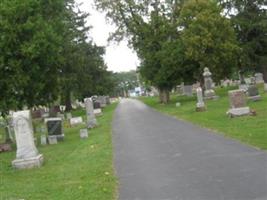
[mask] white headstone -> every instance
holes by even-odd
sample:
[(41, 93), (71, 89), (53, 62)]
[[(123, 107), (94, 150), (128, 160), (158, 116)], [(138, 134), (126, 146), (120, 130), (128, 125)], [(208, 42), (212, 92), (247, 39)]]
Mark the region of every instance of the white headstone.
[(228, 92), (230, 101), (230, 107), (232, 107), (228, 110), (227, 114), (232, 117), (242, 116), (244, 115), (248, 115), (252, 112), (250, 112), (250, 108), (248, 106), (247, 108), (246, 97), (244, 90), (233, 90)]
[(98, 116), (102, 115), (102, 111), (101, 108), (97, 108), (99, 109), (94, 109), (94, 113), (97, 117)]
[(75, 118), (71, 118), (70, 121), (70, 125), (72, 126), (80, 124), (84, 123), (83, 122), (83, 121), (82, 117), (73, 117)]
[(93, 103), (91, 99), (90, 98), (86, 98), (84, 101), (85, 103), (87, 118), (87, 126), (88, 128), (92, 128), (96, 126), (97, 125), (97, 121), (95, 117)]
[(205, 111), (205, 104), (203, 100), (203, 95), (201, 86), (200, 88), (199, 86), (196, 90), (197, 95), (197, 99), (196, 110), (199, 111)]
[(41, 135), (41, 145), (46, 145), (47, 144), (47, 140), (46, 135)]
[(39, 154), (34, 142), (33, 131), (31, 117), (29, 109), (24, 111), (21, 111), (13, 113), (13, 118), (14, 128), (16, 139), (17, 150), (16, 154), (16, 158), (12, 163), (13, 167), (20, 169), (26, 168), (39, 167), (42, 165), (43, 159), (43, 155)]
[(57, 136), (48, 136), (49, 145), (50, 144), (57, 144), (58, 143), (57, 140)]
[(88, 138), (88, 130), (86, 129), (80, 129), (80, 138), (83, 139)]
[(264, 83), (263, 74), (261, 73), (255, 73), (255, 79), (257, 80), (255, 80), (257, 84), (260, 83)]
[(219, 97), (217, 96), (216, 95), (214, 89), (213, 91), (214, 84), (212, 78), (212, 74), (207, 67), (204, 69), (203, 78), (204, 76), (205, 89), (204, 93), (205, 99), (216, 99)]

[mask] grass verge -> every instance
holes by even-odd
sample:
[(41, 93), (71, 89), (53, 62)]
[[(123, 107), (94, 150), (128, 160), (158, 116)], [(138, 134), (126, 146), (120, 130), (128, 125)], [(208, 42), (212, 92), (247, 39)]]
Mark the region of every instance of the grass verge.
[[(157, 97), (141, 97), (140, 99), (146, 104), (154, 108), (159, 111), (193, 123), (213, 130), (225, 135), (227, 137), (233, 138), (241, 141), (244, 143), (257, 147), (261, 149), (267, 149), (267, 94), (263, 92), (262, 86), (260, 92), (263, 100), (256, 102), (248, 102), (248, 106), (252, 109), (256, 110), (258, 116), (249, 116), (234, 118), (230, 118), (225, 114), (229, 108), (228, 90), (235, 88), (221, 88), (216, 91), (216, 94), (221, 97), (217, 100), (212, 100), (206, 101), (207, 108), (207, 112), (195, 112), (196, 104), (196, 97), (172, 96), (170, 104), (166, 105), (158, 103)], [(181, 107), (176, 107), (174, 103), (179, 102), (181, 103)]]
[[(74, 127), (69, 127), (65, 124), (64, 130), (65, 134), (65, 140), (56, 145), (38, 146), (39, 151), (44, 155), (45, 163), (40, 169), (20, 170), (16, 170), (11, 167), (11, 162), (15, 157), (15, 151), (7, 153), (0, 154), (0, 200), (17, 200), (21, 199), (26, 200), (102, 200), (112, 200), (117, 198), (117, 180), (114, 174), (113, 165), (112, 161), (113, 157), (111, 134), (111, 125), (113, 113), (116, 107), (116, 103), (104, 108), (104, 115), (97, 118), (99, 125), (98, 127), (89, 131), (89, 138), (85, 140), (79, 139), (79, 129), (84, 127), (83, 125)], [(80, 111), (76, 111), (77, 114), (85, 116), (85, 112)]]

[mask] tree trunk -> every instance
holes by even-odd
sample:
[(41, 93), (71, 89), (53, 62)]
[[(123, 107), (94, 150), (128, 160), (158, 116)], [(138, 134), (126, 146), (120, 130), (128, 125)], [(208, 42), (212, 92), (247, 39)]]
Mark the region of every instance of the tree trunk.
[(267, 92), (267, 66), (263, 66), (262, 69), (264, 84), (264, 91)]
[(66, 112), (70, 112), (72, 109), (71, 99), (71, 95), (70, 91), (66, 91), (65, 102), (65, 106), (66, 106), (65, 110)]
[(160, 89), (159, 92), (160, 94), (159, 95), (160, 103), (166, 104), (169, 103), (170, 96), (169, 95), (169, 90), (165, 89)]

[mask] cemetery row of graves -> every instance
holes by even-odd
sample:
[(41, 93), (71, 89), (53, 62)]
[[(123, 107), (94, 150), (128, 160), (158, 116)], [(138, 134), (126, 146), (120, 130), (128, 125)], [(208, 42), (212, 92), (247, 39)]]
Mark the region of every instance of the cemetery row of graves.
[(212, 73), (206, 67), (203, 74), (204, 86), (201, 88), (199, 83), (192, 85), (179, 85), (171, 97), (171, 103), (166, 105), (158, 103), (157, 98), (155, 97), (140, 97), (141, 100), (148, 105), (160, 111), (194, 123), (201, 126), (214, 130), (228, 137), (233, 138), (245, 143), (261, 149), (267, 149), (267, 131), (266, 127), (267, 119), (267, 87), (264, 83), (262, 73), (257, 73), (249, 77), (243, 77), (241, 76), (239, 80), (222, 80), (220, 85), (216, 86), (212, 79)]
[(116, 196), (116, 179), (113, 173), (111, 135), (111, 122), (117, 99), (106, 96), (92, 96), (94, 97), (84, 99), (84, 102), (77, 102), (73, 105), (76, 109), (71, 112), (64, 112), (64, 106), (55, 106), (49, 109), (43, 107), (33, 110), (26, 110), (10, 112), (9, 122), (2, 131), (8, 130), (9, 137), (12, 142), (1, 145), (0, 160), (0, 199), (82, 199), (86, 196), (90, 199), (110, 199)]

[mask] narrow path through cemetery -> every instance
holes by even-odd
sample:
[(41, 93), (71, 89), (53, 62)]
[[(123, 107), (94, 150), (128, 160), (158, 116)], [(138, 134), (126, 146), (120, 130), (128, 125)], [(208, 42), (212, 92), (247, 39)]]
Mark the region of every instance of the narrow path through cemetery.
[(119, 178), (119, 199), (122, 200), (267, 200), (267, 153), (225, 138), (206, 129), (198, 127), (189, 123), (161, 114), (145, 105), (138, 100), (124, 99), (120, 103), (116, 111), (113, 123), (113, 140), (115, 152), (115, 166), (116, 172)]

